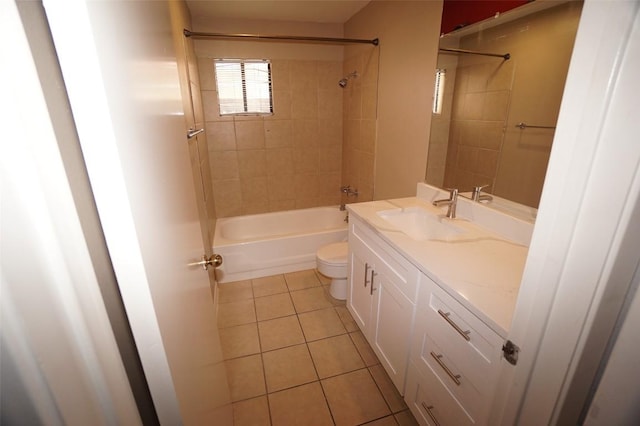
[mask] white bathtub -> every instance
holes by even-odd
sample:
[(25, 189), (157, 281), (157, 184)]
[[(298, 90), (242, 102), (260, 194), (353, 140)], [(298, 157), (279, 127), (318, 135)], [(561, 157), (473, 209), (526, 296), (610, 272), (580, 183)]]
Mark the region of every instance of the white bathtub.
[(346, 211), (341, 211), (336, 207), (322, 207), (217, 219), (214, 240), (214, 252), (223, 256), (223, 263), (217, 271), (218, 282), (237, 281), (314, 268), (316, 267), (315, 256), (317, 249), (322, 246), (333, 242), (346, 241), (347, 235)]

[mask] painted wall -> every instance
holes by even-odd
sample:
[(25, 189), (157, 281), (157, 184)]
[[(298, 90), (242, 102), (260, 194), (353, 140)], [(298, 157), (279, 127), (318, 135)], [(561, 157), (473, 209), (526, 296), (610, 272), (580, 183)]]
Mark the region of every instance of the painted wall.
[[(432, 98), (442, 5), (441, 1), (382, 1), (374, 0), (345, 24), (345, 37), (356, 38), (380, 38), (379, 62), (374, 177), (374, 199), (384, 199), (415, 195), (416, 182), (424, 181), (430, 127)], [(344, 55), (346, 59), (362, 54), (367, 47), (349, 47)]]
[[(254, 42), (219, 40), (195, 40), (196, 49), (211, 163), (211, 175), (216, 202), (217, 216), (222, 217), (339, 204), (340, 198), (342, 151), (342, 89), (337, 85), (342, 76), (342, 46), (293, 43)], [(213, 62), (213, 58), (255, 58), (271, 60), (274, 107), (274, 114), (270, 116), (221, 117), (219, 113)], [(194, 16), (194, 31), (234, 33), (252, 33), (342, 37), (342, 25), (244, 20), (200, 20)]]

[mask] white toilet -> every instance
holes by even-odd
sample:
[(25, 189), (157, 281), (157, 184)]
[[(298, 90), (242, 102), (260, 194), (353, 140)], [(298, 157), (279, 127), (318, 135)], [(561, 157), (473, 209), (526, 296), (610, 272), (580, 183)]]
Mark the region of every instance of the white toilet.
[(348, 252), (348, 242), (340, 242), (326, 245), (318, 249), (316, 256), (317, 269), (323, 275), (332, 279), (330, 287), (330, 293), (333, 298), (340, 300), (346, 300), (347, 296), (347, 274)]

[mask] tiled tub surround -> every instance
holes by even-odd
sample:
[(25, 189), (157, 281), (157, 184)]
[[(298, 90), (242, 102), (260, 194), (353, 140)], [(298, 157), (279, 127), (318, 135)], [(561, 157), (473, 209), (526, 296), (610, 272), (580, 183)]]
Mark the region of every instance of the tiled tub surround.
[(417, 424), (347, 310), (344, 303), (331, 298), (328, 292), (329, 280), (312, 270), (299, 272), (219, 285), (219, 323), (222, 348), (226, 363), (233, 405), (235, 425), (355, 425), (364, 424), (387, 425), (413, 425)]
[(341, 199), (339, 188), (341, 184), (343, 127), (342, 122), (343, 92), (337, 83), (343, 76), (341, 61), (312, 61), (275, 59), (271, 61), (274, 109), (273, 116), (220, 116), (212, 58), (198, 58), (201, 85), (217, 216), (223, 217), (339, 204)]

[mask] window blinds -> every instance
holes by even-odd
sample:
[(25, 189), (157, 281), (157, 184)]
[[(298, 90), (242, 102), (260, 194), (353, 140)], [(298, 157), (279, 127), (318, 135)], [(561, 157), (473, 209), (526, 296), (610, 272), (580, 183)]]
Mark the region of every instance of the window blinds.
[(216, 59), (214, 63), (215, 67), (217, 88), (221, 115), (240, 114), (268, 114), (273, 113), (272, 90), (270, 64), (269, 60), (256, 60)]

